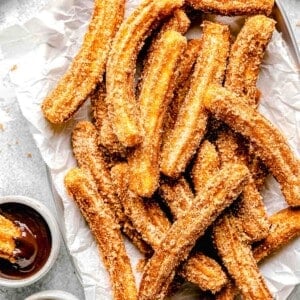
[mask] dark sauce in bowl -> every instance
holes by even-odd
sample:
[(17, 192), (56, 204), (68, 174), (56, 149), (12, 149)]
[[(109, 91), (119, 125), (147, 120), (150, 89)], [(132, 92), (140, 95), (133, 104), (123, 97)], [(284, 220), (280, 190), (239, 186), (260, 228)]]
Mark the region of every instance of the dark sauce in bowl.
[(0, 214), (14, 222), (21, 230), (22, 234), (21, 237), (16, 240), (16, 246), (15, 253), (16, 263), (11, 263), (5, 259), (0, 259), (0, 277), (7, 279), (14, 279), (14, 280), (26, 278), (38, 272), (45, 264), (50, 254), (52, 241), (51, 238), (51, 234), (47, 224), (41, 215), (29, 206), (17, 203), (5, 203), (0, 205)]

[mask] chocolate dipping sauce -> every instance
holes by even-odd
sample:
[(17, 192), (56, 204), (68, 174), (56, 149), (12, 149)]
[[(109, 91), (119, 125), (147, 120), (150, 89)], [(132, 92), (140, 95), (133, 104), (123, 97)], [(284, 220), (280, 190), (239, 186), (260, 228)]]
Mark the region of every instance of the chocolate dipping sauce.
[(45, 264), (50, 254), (51, 248), (51, 234), (48, 226), (42, 216), (33, 209), (25, 205), (17, 203), (5, 203), (0, 205), (0, 214), (14, 222), (21, 230), (22, 234), (21, 237), (16, 240), (16, 247), (15, 251), (16, 263), (11, 263), (5, 259), (0, 259), (0, 277), (8, 279), (22, 279), (30, 276), (39, 271)]

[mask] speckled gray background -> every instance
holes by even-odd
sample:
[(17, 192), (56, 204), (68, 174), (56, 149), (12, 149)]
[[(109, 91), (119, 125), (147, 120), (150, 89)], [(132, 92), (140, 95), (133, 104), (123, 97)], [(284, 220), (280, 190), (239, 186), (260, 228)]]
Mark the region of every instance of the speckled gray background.
[[(2, 86), (5, 90), (7, 96), (4, 99), (0, 93), (0, 164), (1, 168), (0, 177), (0, 196), (5, 195), (23, 195), (33, 197), (39, 199), (55, 212), (54, 205), (47, 177), (46, 169), (43, 161), (37, 149), (31, 136), (26, 122), (22, 116), (13, 93), (13, 87), (6, 86)], [(67, 291), (72, 293), (80, 299), (84, 299), (82, 288), (77, 278), (73, 267), (65, 246), (62, 245), (59, 257), (52, 270), (42, 279), (32, 286), (20, 289), (16, 289), (12, 290), (0, 287), (0, 300), (20, 300), (33, 293), (48, 289), (58, 289)], [(17, 22), (21, 23), (27, 20), (39, 11), (49, 0), (0, 0), (0, 30)], [(284, 5), (288, 13), (297, 38), (298, 44), (300, 47), (300, 0), (284, 0)], [(300, 299), (300, 287), (296, 292), (288, 298), (292, 300)]]

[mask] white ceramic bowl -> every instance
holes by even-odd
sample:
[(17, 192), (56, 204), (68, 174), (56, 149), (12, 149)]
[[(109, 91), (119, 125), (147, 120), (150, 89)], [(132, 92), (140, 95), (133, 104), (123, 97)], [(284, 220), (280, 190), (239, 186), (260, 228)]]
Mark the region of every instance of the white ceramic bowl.
[(23, 196), (5, 196), (0, 198), (0, 205), (6, 203), (17, 203), (25, 205), (31, 208), (41, 215), (47, 224), (49, 228), (51, 236), (51, 248), (50, 253), (48, 259), (44, 265), (42, 266), (40, 270), (30, 276), (26, 278), (20, 279), (12, 279), (0, 278), (0, 286), (15, 288), (23, 287), (31, 284), (42, 278), (51, 268), (56, 260), (59, 252), (60, 246), (60, 232), (55, 218), (48, 208), (37, 200), (35, 199)]
[(71, 294), (67, 292), (58, 290), (46, 290), (48, 291), (43, 291), (32, 295), (24, 299), (25, 300), (79, 300), (78, 298)]

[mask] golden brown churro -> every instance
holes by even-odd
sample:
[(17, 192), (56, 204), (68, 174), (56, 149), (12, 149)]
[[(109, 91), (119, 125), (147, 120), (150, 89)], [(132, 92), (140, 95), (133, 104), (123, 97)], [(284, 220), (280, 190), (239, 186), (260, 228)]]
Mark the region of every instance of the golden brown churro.
[(13, 222), (1, 215), (0, 216), (0, 258), (8, 260), (12, 263), (14, 263), (15, 262), (14, 251), (16, 249), (16, 245), (15, 241), (16, 239), (21, 237), (21, 231)]
[(100, 145), (104, 147), (111, 155), (120, 155), (121, 157), (125, 157), (127, 153), (127, 149), (118, 141), (117, 137), (113, 131), (112, 125), (108, 113), (108, 106), (105, 101), (106, 95), (106, 91), (105, 80), (99, 84), (98, 88), (91, 96), (91, 105), (94, 122), (93, 122), (98, 131)]
[(230, 34), (228, 26), (218, 24), (206, 21), (203, 26), (202, 48), (199, 54), (193, 75), (190, 89), (184, 101), (184, 105), (181, 106), (174, 128), (165, 141), (162, 152), (161, 165), (161, 171), (166, 175), (172, 177), (178, 177), (181, 172), (183, 172), (190, 159), (195, 152), (204, 134), (206, 128), (207, 116), (202, 104), (202, 99), (205, 93), (206, 88), (210, 82), (221, 83), (223, 78), (223, 74), (225, 70), (227, 57), (229, 50), (229, 40)]
[(260, 261), (266, 257), (269, 256), (285, 245), (291, 240), (299, 236), (300, 234), (300, 209), (292, 208), (286, 208), (276, 213), (270, 217), (271, 226), (269, 236), (260, 243), (255, 246), (253, 250), (254, 258), (258, 261)]
[[(248, 184), (245, 187), (238, 206), (237, 216), (236, 222), (239, 222), (241, 229), (247, 236), (251, 242), (260, 240), (266, 237), (268, 233), (270, 225), (263, 201), (261, 196), (257, 189), (253, 180), (250, 180)], [(222, 163), (234, 162), (247, 165), (248, 156), (244, 149), (240, 149), (239, 139), (232, 131), (228, 130), (220, 133), (216, 141)]]
[(68, 70), (55, 87), (43, 101), (42, 108), (44, 115), (51, 123), (61, 123), (69, 119), (79, 108), (93, 91), (97, 83), (102, 81), (102, 77), (105, 69), (106, 63), (112, 40), (123, 18), (125, 2), (124, 0), (96, 0), (93, 15), (90, 22), (87, 33), (85, 35), (83, 43), (79, 51)]
[(129, 159), (130, 173), (130, 189), (139, 195), (145, 197), (150, 197), (154, 193), (158, 186), (159, 182), (159, 158), (161, 143), (161, 138), (164, 116), (173, 93), (175, 72), (179, 58), (185, 49), (186, 45), (186, 38), (179, 33), (171, 30), (165, 32), (157, 42), (149, 56), (147, 71), (143, 76), (140, 94), (138, 100), (144, 132), (144, 137), (142, 143), (137, 148)]
[(258, 91), (256, 85), (260, 67), (266, 48), (272, 36), (272, 34), (275, 28), (275, 22), (274, 20), (262, 15), (257, 15), (247, 19), (244, 25), (238, 35), (236, 40), (232, 46), (229, 58), (229, 61), (226, 73), (225, 87), (242, 96), (246, 96), (251, 100), (250, 104), (256, 106)]
[(97, 185), (99, 193), (114, 212), (119, 223), (123, 231), (134, 243), (141, 252), (146, 254), (151, 251), (143, 241), (140, 235), (133, 226), (128, 218), (125, 214), (121, 203), (114, 191), (114, 187), (112, 183), (109, 171), (106, 166), (102, 152), (98, 148), (98, 138), (97, 131), (93, 124), (87, 121), (80, 121), (75, 127), (73, 131), (72, 138), (73, 151), (78, 163), (81, 168), (89, 170), (93, 177)]
[(134, 80), (136, 60), (139, 51), (142, 46), (145, 39), (157, 21), (170, 14), (177, 8), (180, 8), (183, 4), (184, 0), (164, 0), (160, 1), (144, 0), (139, 6), (122, 24), (114, 40), (107, 66), (107, 71), (106, 75), (107, 83), (107, 103), (109, 103), (110, 118), (111, 118), (114, 130), (119, 140), (123, 145), (128, 147), (137, 145), (141, 142), (142, 138), (138, 116), (138, 112), (134, 92)]
[[(112, 177), (118, 193), (125, 209), (125, 213), (129, 216), (136, 229), (142, 234), (144, 240), (148, 242), (153, 248), (155, 250), (159, 248), (162, 239), (170, 228), (171, 224), (166, 217), (158, 205), (154, 202), (150, 200), (146, 201), (132, 192), (128, 188), (128, 167), (126, 163), (118, 163), (111, 170)], [(227, 282), (227, 277), (218, 263), (214, 260), (199, 252), (189, 258), (188, 262), (183, 266), (179, 272), (181, 276), (200, 287), (204, 291), (208, 290), (214, 293), (220, 290)], [(179, 214), (174, 215), (178, 218)]]
[[(268, 236), (263, 240), (257, 244), (253, 248), (253, 254), (254, 258), (258, 263), (265, 259), (284, 246), (293, 239), (300, 235), (300, 210), (298, 209), (287, 208), (280, 211), (269, 217), (271, 223), (271, 227)], [(216, 300), (234, 300), (236, 295), (238, 294), (238, 290), (234, 284), (229, 284), (220, 291), (216, 296)]]
[(200, 193), (209, 179), (214, 173), (218, 171), (220, 164), (219, 156), (216, 149), (214, 145), (207, 140), (205, 140), (201, 145), (199, 149), (193, 166), (192, 173), (192, 177), (195, 190), (197, 194)]
[(274, 4), (274, 0), (246, 0), (248, 1), (240, 0), (233, 0), (235, 1), (229, 0), (187, 0), (187, 3), (197, 9), (207, 13), (213, 13), (223, 15), (233, 16), (238, 15), (250, 15), (261, 14), (270, 15), (272, 11)]
[(167, 289), (175, 274), (175, 270), (179, 263), (186, 259), (195, 242), (204, 232), (207, 228), (227, 206), (229, 206), (235, 198), (239, 195), (249, 178), (249, 173), (246, 167), (236, 164), (227, 164), (223, 169), (210, 179), (200, 195), (196, 197), (193, 207), (184, 214), (181, 218), (174, 222), (162, 241), (159, 248), (155, 252), (153, 256), (149, 261), (142, 279), (139, 294), (139, 299), (163, 299)]
[(175, 89), (174, 93), (173, 98), (167, 110), (164, 122), (164, 127), (163, 140), (165, 140), (173, 128), (177, 118), (178, 112), (190, 87), (192, 71), (198, 56), (201, 49), (202, 44), (201, 39), (191, 39), (193, 40), (188, 40), (187, 47), (179, 63), (177, 70), (177, 75), (175, 85)]
[(273, 299), (260, 273), (252, 253), (250, 245), (245, 241), (243, 236), (240, 232), (237, 224), (236, 223), (236, 218), (229, 214), (223, 216), (219, 222), (214, 228), (214, 241), (219, 254), (230, 275), (232, 276), (245, 299), (262, 300)]
[(176, 182), (164, 182), (160, 184), (159, 191), (160, 195), (168, 206), (173, 216), (174, 220), (181, 217), (192, 205), (193, 200), (194, 196), (192, 191), (187, 181), (184, 177), (180, 177)]
[(171, 224), (157, 203), (151, 199), (144, 200), (144, 199), (128, 189), (129, 183), (129, 174), (128, 170), (129, 168), (127, 163), (118, 163), (111, 170), (112, 178), (119, 197), (122, 202), (126, 215), (128, 216), (135, 227), (143, 237), (143, 239), (155, 249), (159, 246), (162, 238), (171, 225)]
[(98, 192), (97, 186), (90, 174), (80, 169), (72, 169), (65, 175), (65, 185), (68, 192), (78, 205), (90, 228), (98, 244), (102, 258), (110, 277), (114, 293), (114, 299), (125, 300), (131, 299), (133, 300), (137, 299), (137, 294), (134, 277), (132, 271), (129, 259), (127, 255), (122, 237), (117, 223), (114, 214)]
[(300, 206), (300, 163), (295, 157), (283, 135), (265, 118), (253, 108), (247, 105), (247, 100), (224, 88), (216, 85), (210, 85), (205, 95), (203, 102), (206, 108), (214, 114), (217, 118), (222, 120), (230, 126), (236, 131), (249, 138), (252, 143), (255, 147), (257, 154), (263, 161), (281, 185), (281, 188), (287, 202), (291, 206)]

